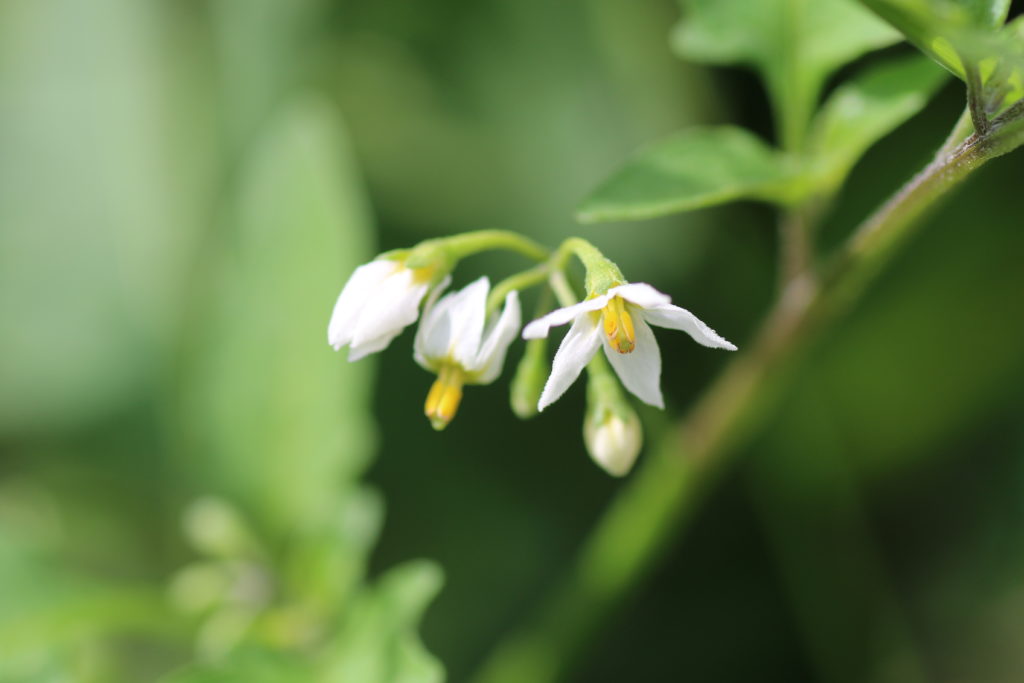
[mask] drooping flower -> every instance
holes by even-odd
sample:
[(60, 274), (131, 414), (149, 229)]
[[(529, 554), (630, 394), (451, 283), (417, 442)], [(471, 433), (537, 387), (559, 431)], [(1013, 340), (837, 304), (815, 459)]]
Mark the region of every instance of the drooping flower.
[(414, 357), (421, 366), (439, 376), (428, 393), (424, 410), (435, 429), (442, 429), (453, 419), (461, 401), (463, 385), (490, 384), (500, 375), (508, 347), (517, 335), (521, 324), (521, 313), (517, 291), (512, 291), (506, 296), (501, 314), (495, 319), (487, 320), (487, 303), (490, 286), (488, 277), (482, 277), (461, 290), (447, 294), (434, 303), (428, 303), (414, 341)]
[(606, 292), (571, 306), (558, 309), (528, 324), (522, 334), (527, 339), (546, 337), (552, 327), (572, 322), (572, 326), (560, 344), (552, 363), (552, 370), (538, 403), (538, 409), (542, 410), (560, 397), (577, 378), (599, 347), (603, 345), (606, 356), (625, 387), (644, 402), (660, 408), (664, 407), (660, 388), (661, 360), (659, 348), (649, 325), (685, 331), (697, 342), (708, 347), (736, 350), (735, 346), (720, 336), (690, 312), (672, 304), (670, 297), (643, 283), (630, 283), (609, 288)]
[(349, 278), (336, 301), (328, 327), (328, 342), (336, 351), (349, 344), (348, 361), (356, 361), (369, 354), (383, 350), (407, 326), (417, 320), (421, 302), (431, 285), (434, 268), (407, 268), (402, 260), (384, 257), (359, 266)]

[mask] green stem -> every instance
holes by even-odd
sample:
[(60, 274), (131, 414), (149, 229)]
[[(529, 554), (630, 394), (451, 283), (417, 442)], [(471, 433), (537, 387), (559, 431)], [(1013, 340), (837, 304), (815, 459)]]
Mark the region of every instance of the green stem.
[(538, 243), (517, 233), (503, 230), (480, 230), (428, 241), (433, 245), (441, 246), (447, 254), (457, 260), (470, 255), (489, 250), (504, 249), (519, 253), (535, 261), (546, 261), (550, 255), (549, 250)]
[(978, 135), (983, 136), (988, 134), (990, 125), (983, 101), (983, 88), (980, 74), (975, 62), (963, 59), (967, 88), (968, 110), (970, 114), (974, 129)]
[(550, 260), (508, 277), (500, 282), (491, 290), (487, 303), (488, 314), (494, 312), (501, 304), (510, 291), (521, 290), (540, 284), (549, 278), (552, 270), (552, 262)]
[(778, 230), (779, 242), (778, 291), (783, 293), (795, 282), (805, 279), (813, 281), (817, 275), (815, 269), (813, 239), (817, 222), (821, 214), (821, 208), (826, 200), (815, 196), (802, 205), (784, 211), (780, 217)]
[(624, 486), (584, 544), (573, 567), (531, 622), (497, 649), (476, 680), (480, 683), (543, 683), (559, 680), (591, 634), (656, 562), (671, 540), (675, 539), (742, 443), (766, 420), (772, 396), (784, 387), (790, 360), (808, 343), (812, 332), (850, 306), (899, 245), (905, 241), (918, 219), (954, 186), (987, 161), (1024, 143), (1024, 126), (1018, 114), (1016, 118), (1005, 115), (992, 122), (989, 136), (968, 138), (950, 154), (940, 156), (862, 224), (842, 250), (820, 288), (812, 284), (788, 288), (769, 315), (763, 327), (745, 354), (738, 356), (704, 394), (684, 421), (654, 448), (639, 471)]
[(561, 306), (566, 307), (573, 305), (579, 302), (578, 298), (572, 287), (569, 283), (562, 269), (552, 270), (549, 280), (549, 284), (558, 301)]

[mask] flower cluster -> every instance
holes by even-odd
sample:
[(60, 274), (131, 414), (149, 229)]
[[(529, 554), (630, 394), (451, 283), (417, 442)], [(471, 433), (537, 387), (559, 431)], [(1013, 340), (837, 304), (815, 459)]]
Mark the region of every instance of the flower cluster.
[[(549, 374), (543, 347), (529, 347), (513, 383), (513, 409), (522, 417), (539, 412), (561, 397), (587, 367), (590, 374), (584, 440), (591, 457), (608, 472), (619, 477), (629, 471), (642, 445), (639, 419), (622, 394), (619, 384), (646, 404), (664, 408), (660, 385), (661, 355), (651, 325), (685, 332), (702, 346), (732, 350), (737, 348), (688, 311), (672, 304), (670, 297), (647, 284), (626, 282), (616, 266), (588, 243), (573, 238), (533, 269), (512, 277), (492, 289), (488, 277), (482, 277), (460, 290), (446, 291), (451, 281), (449, 273), (461, 256), (490, 247), (492, 242), (507, 243), (523, 253), (538, 251), (530, 245), (520, 246), (506, 234), (492, 231), (429, 242), (412, 250), (385, 254), (355, 270), (338, 297), (328, 327), (328, 343), (337, 350), (348, 345), (350, 362), (386, 348), (408, 325), (420, 320), (413, 345), (415, 362), (437, 376), (426, 397), (424, 412), (436, 430), (443, 429), (455, 418), (466, 385), (488, 385), (500, 376), (510, 344), (519, 336), (522, 323), (518, 289), (550, 281), (564, 305), (527, 324), (521, 333), (530, 345), (542, 344), (552, 328), (571, 323), (552, 360)], [(576, 254), (587, 269), (587, 297), (576, 303), (567, 285), (555, 287), (569, 251)], [(595, 356), (599, 347), (604, 349), (604, 359)]]

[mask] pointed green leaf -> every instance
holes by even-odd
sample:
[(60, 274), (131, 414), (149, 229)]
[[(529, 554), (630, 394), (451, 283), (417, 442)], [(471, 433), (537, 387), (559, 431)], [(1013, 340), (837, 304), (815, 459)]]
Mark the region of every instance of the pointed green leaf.
[(212, 264), (215, 296), (199, 330), (185, 391), (187, 433), (196, 435), (194, 467), (204, 488), (242, 506), (244, 514), (277, 531), (307, 528), (331, 514), (341, 487), (359, 474), (371, 455), (373, 433), (368, 404), (369, 364), (348, 362), (328, 347), (325, 330), (334, 300), (354, 266), (372, 256), (370, 222), (364, 196), (337, 113), (328, 103), (313, 98), (291, 102), (270, 120), (241, 169), (237, 193), (228, 204), (226, 240)]
[(811, 162), (817, 183), (829, 190), (838, 188), (850, 170), (868, 148), (922, 109), (932, 95), (947, 77), (946, 73), (924, 56), (913, 55), (908, 58), (885, 62), (858, 75), (835, 90), (817, 115), (809, 141)]
[(692, 128), (644, 148), (595, 190), (578, 208), (577, 218), (583, 222), (641, 219), (701, 208), (745, 198), (783, 203), (798, 190), (800, 181), (785, 157), (748, 131), (736, 127)]
[(865, 53), (897, 42), (901, 38), (897, 32), (852, 0), (689, 0), (683, 3), (684, 15), (674, 32), (673, 43), (676, 51), (686, 59), (713, 64), (746, 64), (758, 70), (765, 81), (775, 108), (783, 144), (790, 150), (799, 146), (824, 81), (832, 72)]

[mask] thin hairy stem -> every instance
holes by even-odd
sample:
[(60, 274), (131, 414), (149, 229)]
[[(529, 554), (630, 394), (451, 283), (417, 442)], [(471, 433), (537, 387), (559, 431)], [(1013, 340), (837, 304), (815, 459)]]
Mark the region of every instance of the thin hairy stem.
[(986, 109), (983, 100), (983, 86), (977, 64), (972, 61), (965, 60), (965, 71), (967, 87), (968, 108), (976, 134), (983, 136), (988, 134), (990, 126)]

